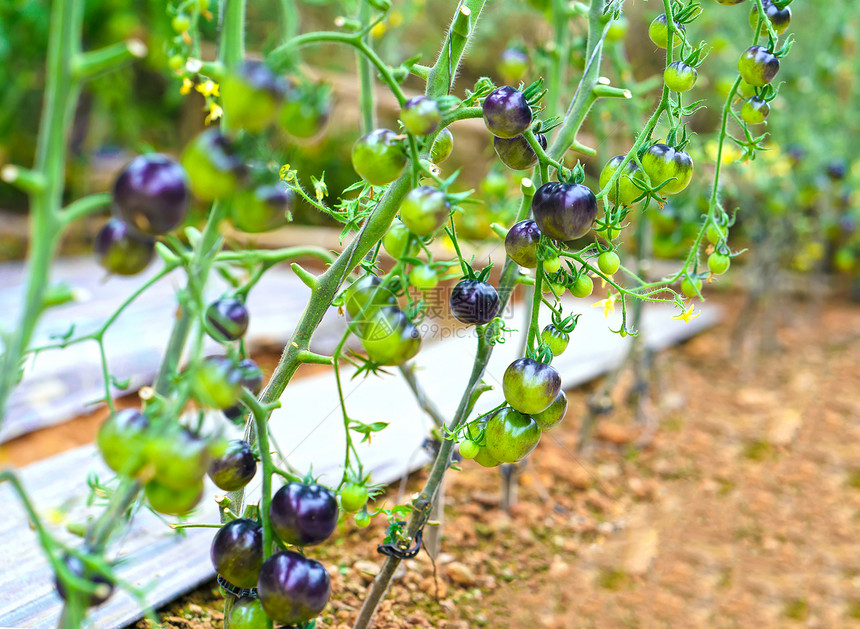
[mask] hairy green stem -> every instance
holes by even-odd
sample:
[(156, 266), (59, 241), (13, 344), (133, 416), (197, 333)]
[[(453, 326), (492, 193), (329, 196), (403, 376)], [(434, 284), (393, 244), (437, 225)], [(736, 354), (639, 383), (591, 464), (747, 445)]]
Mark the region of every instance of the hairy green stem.
[[(371, 74), (371, 61), (358, 49), (356, 55), (359, 73), (360, 87), (360, 105), (362, 125), (362, 134), (367, 134), (375, 128), (375, 111), (373, 78)], [(366, 1), (361, 1), (359, 11), (359, 21), (364, 25), (370, 21), (372, 6)], [(368, 31), (362, 38), (366, 47), (371, 50), (371, 36)]]

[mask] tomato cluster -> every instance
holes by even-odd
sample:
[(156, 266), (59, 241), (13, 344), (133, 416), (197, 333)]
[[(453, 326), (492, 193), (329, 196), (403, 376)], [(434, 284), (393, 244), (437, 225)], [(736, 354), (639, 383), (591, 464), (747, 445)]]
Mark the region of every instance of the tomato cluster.
[(248, 598), (237, 601), (238, 610), (231, 611), (231, 626), (264, 627), (266, 616), (280, 623), (295, 625), (307, 622), (318, 616), (329, 600), (331, 590), (330, 575), (319, 562), (286, 547), (290, 546), (300, 548), (321, 543), (331, 536), (337, 523), (339, 511), (335, 495), (328, 489), (318, 484), (293, 481), (280, 488), (271, 499), (268, 518), (280, 549), (264, 561), (262, 524), (247, 517), (234, 519), (223, 525), (213, 539), (210, 551), (211, 560), (218, 574), (232, 586), (248, 589), (256, 588), (259, 599)]

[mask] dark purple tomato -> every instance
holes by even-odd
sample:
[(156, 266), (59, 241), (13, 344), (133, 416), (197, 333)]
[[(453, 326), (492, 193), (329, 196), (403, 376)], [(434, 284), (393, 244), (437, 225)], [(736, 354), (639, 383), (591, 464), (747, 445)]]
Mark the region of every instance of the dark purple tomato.
[(520, 461), (534, 449), (540, 440), (541, 430), (532, 418), (509, 407), (504, 407), (495, 413), (489, 420), (485, 430), (486, 448), (489, 455), (500, 462), (512, 463)]
[(232, 196), (236, 191), (240, 181), (246, 174), (245, 166), (233, 143), (217, 129), (212, 128), (202, 132), (187, 145), (182, 156), (182, 163), (190, 179), (192, 191), (197, 198), (203, 201), (211, 201)]
[(495, 288), (489, 283), (471, 279), (463, 279), (453, 289), (449, 299), (449, 306), (452, 313), (458, 321), (467, 324), (483, 325), (493, 320), (498, 313), (500, 305), (500, 298)]
[(738, 64), (738, 69), (741, 76), (750, 86), (761, 87), (772, 82), (779, 71), (780, 67), (779, 59), (769, 50), (761, 46), (752, 46), (745, 51), (741, 57)]
[(238, 299), (231, 297), (224, 297), (213, 302), (206, 310), (206, 318), (208, 323), (214, 330), (213, 338), (219, 341), (233, 341), (243, 337), (248, 327), (249, 319), (248, 310), (244, 303)]
[(400, 219), (410, 232), (419, 236), (426, 236), (434, 233), (447, 221), (450, 214), (450, 205), (444, 192), (430, 186), (419, 186), (408, 193), (400, 204)]
[(259, 394), (262, 389), (264, 381), (263, 372), (254, 360), (247, 358), (237, 362), (237, 367), (241, 373), (241, 385), (249, 390), (255, 396)]
[(529, 415), (541, 412), (548, 408), (558, 395), (561, 389), (561, 380), (557, 371), (549, 365), (538, 362), (530, 358), (520, 358), (511, 363), (506, 370), (503, 377), (503, 390), (507, 403), (517, 411)]
[(355, 330), (360, 338), (369, 359), (381, 365), (395, 366), (403, 364), (415, 356), (421, 348), (421, 336), (418, 330), (405, 314), (397, 306), (387, 306), (377, 310), (367, 319), (366, 323)]
[(335, 529), (338, 516), (338, 507), (336, 497), (329, 489), (317, 484), (307, 485), (297, 482), (291, 482), (278, 490), (271, 500), (270, 517), (273, 529), (280, 539), (288, 544), (296, 546), (305, 546), (318, 544), (327, 539)]
[(108, 418), (101, 426), (98, 432), (96, 440), (97, 446), (105, 462), (112, 471), (129, 476), (133, 476), (137, 474), (146, 462), (144, 437), (149, 427), (149, 421), (147, 416), (134, 409), (125, 409), (117, 412)]
[(829, 163), (826, 168), (827, 176), (834, 181), (838, 181), (845, 178), (847, 171), (847, 165), (845, 161), (840, 159), (838, 159)]
[(407, 151), (403, 140), (405, 136), (401, 136), (388, 129), (376, 129), (357, 140), (352, 149), (351, 158), (354, 169), (361, 177), (374, 186), (382, 186), (395, 180), (403, 170), (408, 160)]
[(247, 233), (259, 233), (269, 231), (286, 225), (295, 205), (295, 193), (281, 184), (264, 185), (237, 193), (230, 210), (232, 221), (236, 228)]
[(160, 235), (168, 232), (182, 223), (187, 213), (189, 194), (185, 170), (173, 158), (159, 154), (148, 154), (139, 156), (126, 165), (115, 181), (113, 189), (113, 198), (114, 206), (119, 217), (140, 232), (149, 235)]
[(242, 389), (242, 373), (233, 360), (226, 356), (210, 356), (203, 359), (192, 377), (192, 386), (194, 395), (198, 402), (204, 406), (211, 408), (224, 409), (234, 406), (239, 400)]
[(134, 275), (144, 270), (151, 262), (154, 256), (154, 240), (133, 230), (128, 224), (118, 218), (111, 218), (102, 228), (97, 235), (94, 244), (94, 250), (98, 263), (107, 271), (114, 274), (126, 276)]
[(520, 266), (526, 268), (537, 268), (537, 251), (541, 233), (534, 220), (526, 219), (515, 224), (508, 232), (505, 239), (505, 247), (507, 255)]
[(504, 86), (496, 89), (486, 96), (482, 107), (484, 120), (487, 127), (494, 136), (502, 138), (513, 138), (522, 134), (530, 127), (532, 120), (532, 110), (522, 92), (510, 86)]
[(544, 411), (531, 415), (532, 419), (536, 422), (541, 431), (547, 431), (558, 425), (563, 419), (566, 413), (568, 404), (565, 393), (561, 391), (553, 402)]
[(297, 625), (309, 621), (320, 614), (328, 602), (331, 592), (330, 576), (321, 563), (291, 551), (283, 551), (275, 554), (265, 561), (260, 571), (257, 587), (260, 601), (267, 615), (277, 622), (292, 625)]
[(238, 600), (234, 603), (227, 616), (227, 622), (224, 624), (231, 629), (266, 629), (267, 625), (267, 617), (259, 600), (255, 598), (245, 597)]
[(263, 130), (272, 122), (286, 93), (287, 83), (284, 78), (276, 74), (263, 62), (254, 60), (246, 60), (234, 71), (229, 73), (221, 83), (222, 103), (225, 115), (233, 127), (239, 128), (255, 133)]
[(149, 439), (147, 445), (147, 451), (149, 463), (154, 466), (154, 478), (161, 484), (176, 489), (181, 489), (198, 484), (205, 474), (209, 466), (210, 456), (206, 441), (198, 437), (186, 428), (182, 427)]
[[(83, 561), (74, 555), (64, 555), (61, 560), (69, 570), (77, 577), (88, 580), (95, 590), (90, 593), (88, 598), (84, 599), (89, 607), (94, 607), (102, 604), (108, 600), (112, 594), (114, 586), (109, 580), (87, 567)], [(59, 594), (64, 600), (68, 600), (66, 588), (60, 579), (55, 577), (55, 585)], [(82, 591), (80, 594), (84, 597), (87, 593)]]
[(551, 238), (563, 241), (570, 241), (584, 236), (591, 229), (598, 212), (597, 202), (594, 194), (583, 184), (550, 182), (542, 185), (536, 192), (531, 205), (535, 222), (542, 233)]
[(649, 148), (642, 157), (641, 161), (643, 169), (650, 179), (652, 186), (656, 186), (668, 181), (660, 190), (661, 195), (670, 195), (679, 193), (687, 187), (692, 179), (694, 165), (689, 153), (661, 143), (656, 143)]
[(434, 132), (438, 127), (442, 119), (441, 111), (437, 102), (433, 99), (423, 96), (419, 96), (407, 100), (402, 107), (401, 116), (401, 121), (406, 131), (414, 135), (425, 136)]
[(174, 489), (155, 480), (151, 480), (144, 486), (144, 494), (153, 510), (163, 514), (180, 516), (186, 514), (197, 505), (202, 497), (204, 488), (201, 480), (198, 484), (181, 489)]
[(239, 518), (227, 523), (219, 529), (212, 542), (210, 549), (210, 557), (213, 565), (218, 574), (232, 584), (241, 588), (252, 588), (256, 586), (259, 574), (263, 561), (263, 535), (261, 525), (251, 519)]
[(257, 463), (250, 444), (243, 440), (232, 440), (226, 446), (223, 453), (213, 459), (210, 464), (207, 473), (216, 486), (225, 491), (235, 491), (244, 487), (253, 479), (257, 470)]
[[(531, 168), (537, 164), (538, 158), (537, 154), (523, 135), (508, 139), (494, 137), (494, 148), (500, 160), (508, 167), (515, 170), (525, 170)], [(536, 139), (543, 149), (547, 149), (547, 142), (546, 137), (542, 134), (537, 134)]]

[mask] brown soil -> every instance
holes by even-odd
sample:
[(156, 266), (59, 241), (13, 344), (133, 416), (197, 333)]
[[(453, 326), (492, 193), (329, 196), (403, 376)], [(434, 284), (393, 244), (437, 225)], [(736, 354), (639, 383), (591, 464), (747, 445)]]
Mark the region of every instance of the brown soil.
[[(574, 452), (588, 391), (573, 391), (567, 421), (543, 439), (520, 479), (519, 502), (508, 515), (499, 508), (499, 473), (468, 462), (450, 475), (443, 545), (435, 582), (433, 565), (424, 552), (404, 567), (378, 617), (377, 627), (635, 628), (859, 627), (860, 623), (860, 403), (860, 308), (833, 301), (823, 307), (799, 303), (790, 305), (791, 318), (778, 333), (781, 352), (732, 361), (729, 350), (730, 322), (664, 353), (660, 359), (659, 432), (649, 446), (639, 451), (631, 445), (640, 433), (625, 407), (600, 422), (594, 446), (584, 458)], [(348, 518), (330, 542), (309, 552), (328, 566), (333, 582), (333, 596), (317, 628), (350, 628), (373, 574), (383, 562), (375, 547), (385, 533), (383, 516), (361, 531)], [(160, 612), (165, 627), (201, 629), (222, 627), (221, 598), (213, 582)], [(421, 487), (424, 473), (411, 477), (406, 496)], [(381, 499), (390, 507), (398, 500), (396, 486)], [(738, 300), (724, 300), (729, 311), (737, 310)]]

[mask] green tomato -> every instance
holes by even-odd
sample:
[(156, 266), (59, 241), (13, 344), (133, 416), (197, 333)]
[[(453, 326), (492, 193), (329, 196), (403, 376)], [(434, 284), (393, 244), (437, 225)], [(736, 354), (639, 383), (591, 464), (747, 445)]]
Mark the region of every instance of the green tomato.
[(174, 31), (179, 34), (185, 33), (191, 26), (191, 18), (186, 14), (178, 14), (171, 20), (171, 25)]
[(561, 259), (557, 256), (554, 256), (543, 261), (543, 268), (545, 272), (549, 274), (553, 274), (560, 270), (561, 266)]
[(401, 220), (395, 219), (383, 238), (383, 246), (388, 253), (395, 259), (399, 259), (405, 256), (414, 257), (419, 253), (420, 247), (418, 243), (414, 241), (411, 233)]
[(403, 170), (408, 160), (408, 155), (402, 137), (387, 129), (377, 129), (358, 139), (353, 147), (351, 156), (354, 169), (361, 177), (374, 186), (382, 186), (395, 180)]
[(446, 222), (450, 214), (450, 205), (446, 198), (445, 193), (429, 186), (421, 186), (409, 192), (403, 200), (400, 207), (400, 216), (403, 223), (412, 233), (423, 237), (434, 233)]
[(541, 339), (547, 346), (554, 356), (559, 356), (565, 351), (569, 343), (569, 334), (559, 329), (554, 324), (549, 324), (541, 331)]
[(353, 483), (347, 483), (342, 487), (340, 492), (341, 502), (341, 506), (345, 511), (353, 513), (358, 512), (363, 509), (367, 502), (369, 497), (367, 488), (365, 486)]
[[(625, 166), (623, 172), (607, 194), (607, 199), (613, 204), (629, 206), (644, 192), (633, 181), (644, 183), (644, 177), (637, 163), (631, 159)], [(618, 155), (613, 158), (604, 166), (599, 178), (599, 189), (604, 189), (626, 156)], [(615, 230), (615, 236), (607, 238), (611, 240), (617, 236), (617, 230)]]
[(117, 412), (110, 416), (101, 426), (98, 432), (96, 440), (97, 446), (105, 462), (109, 468), (118, 473), (133, 477), (137, 474), (146, 462), (145, 449), (145, 437), (149, 424), (148, 418), (137, 410), (125, 409)]
[(442, 115), (437, 102), (433, 99), (422, 96), (418, 96), (407, 101), (403, 106), (401, 112), (401, 121), (406, 131), (411, 134), (419, 136), (425, 136), (434, 132), (438, 127), (442, 119)]
[(772, 82), (779, 71), (780, 67), (779, 59), (770, 51), (761, 46), (752, 46), (743, 53), (738, 63), (738, 69), (742, 79), (752, 86), (761, 87)]
[(147, 450), (149, 462), (154, 467), (154, 479), (160, 484), (170, 488), (178, 490), (198, 485), (205, 475), (209, 467), (210, 455), (206, 442), (183, 427), (152, 438), (147, 442)]
[(716, 275), (719, 275), (727, 272), (731, 264), (731, 258), (727, 255), (716, 253), (712, 253), (708, 259), (708, 267), (711, 272)]
[(726, 234), (724, 229), (711, 222), (706, 229), (706, 237), (708, 241), (712, 244), (717, 244), (725, 240)]
[(753, 97), (744, 101), (741, 107), (740, 116), (746, 123), (751, 125), (764, 123), (770, 112), (770, 104), (764, 100), (757, 97)]
[[(489, 454), (486, 445), (486, 440), (483, 436), (486, 430), (488, 419), (485, 417), (468, 425), (466, 432), (467, 439), (479, 445), (479, 450), (473, 460), (483, 467), (490, 468), (498, 466), (501, 462)], [(483, 442), (483, 446), (478, 442), (479, 438)]]
[[(660, 48), (666, 49), (668, 46), (668, 22), (666, 14), (661, 14), (654, 19), (649, 26), (648, 34), (653, 43)], [(675, 34), (673, 38), (673, 48), (679, 46), (682, 42), (682, 38)], [(684, 34), (685, 32), (685, 27), (676, 22), (675, 27)]]
[(654, 186), (668, 181), (660, 190), (660, 194), (667, 195), (676, 194), (684, 190), (692, 180), (693, 170), (693, 162), (689, 154), (683, 150), (679, 150), (662, 143), (658, 143), (651, 146), (642, 157), (642, 166)]
[(236, 228), (247, 233), (259, 233), (269, 231), (286, 225), (291, 216), (291, 211), (295, 204), (295, 193), (281, 184), (259, 186), (252, 189), (246, 189), (237, 193), (230, 208), (231, 219)]
[(695, 86), (698, 76), (697, 69), (680, 61), (674, 61), (664, 70), (664, 81), (667, 87), (671, 90), (679, 93), (683, 93), (689, 91)]
[(511, 47), (504, 50), (501, 54), (497, 67), (497, 71), (505, 83), (511, 85), (515, 85), (523, 80), (528, 70), (529, 59), (527, 53), (519, 47)]
[(203, 485), (202, 480), (195, 485), (180, 489), (175, 489), (162, 484), (154, 479), (145, 485), (144, 492), (146, 498), (153, 510), (163, 514), (179, 516), (187, 513), (198, 504), (203, 494)]
[(513, 408), (523, 414), (539, 413), (547, 408), (557, 396), (561, 388), (561, 380), (557, 371), (551, 366), (529, 358), (522, 358), (510, 363), (503, 376), (503, 390), (507, 403)]
[(373, 361), (382, 365), (396, 366), (401, 365), (415, 356), (421, 348), (421, 336), (417, 329), (401, 310), (393, 306), (378, 309), (369, 319), (359, 335), (368, 357)]
[(612, 21), (606, 35), (606, 41), (612, 42), (616, 42), (624, 40), (628, 31), (629, 23), (626, 17), (620, 16), (619, 18)]
[(485, 430), (486, 446), (489, 455), (500, 462), (514, 463), (523, 459), (537, 446), (540, 440), (541, 432), (537, 424), (531, 417), (508, 407), (504, 407), (495, 413), (488, 422)]
[(464, 459), (475, 459), (480, 452), (480, 446), (474, 441), (470, 439), (466, 439), (459, 444), (459, 452)]
[(287, 89), (287, 82), (281, 77), (277, 75), (262, 61), (246, 60), (234, 71), (228, 73), (221, 83), (221, 93), (223, 109), (231, 125), (255, 133), (262, 131), (274, 120)]
[(584, 298), (590, 296), (593, 292), (593, 280), (585, 273), (581, 273), (574, 281), (570, 287), (570, 291), (575, 297)]
[(325, 83), (318, 84), (302, 82), (291, 86), (287, 91), (283, 105), (278, 115), (278, 124), (290, 135), (301, 140), (310, 140), (322, 132), (330, 118), (333, 108), (331, 87)]
[(481, 182), (480, 186), (481, 190), (486, 197), (502, 199), (507, 195), (508, 189), (508, 182), (504, 175), (496, 171), (490, 171)]
[(431, 147), (430, 154), (430, 158), (433, 163), (438, 165), (445, 161), (450, 155), (453, 149), (453, 135), (447, 128), (443, 128), (438, 134)]
[(408, 276), (408, 280), (411, 285), (420, 291), (426, 291), (431, 290), (438, 285), (438, 277), (433, 268), (428, 265), (420, 265), (411, 269)]
[(696, 277), (684, 276), (681, 282), (681, 291), (683, 295), (689, 298), (694, 298), (700, 295), (702, 287), (702, 280)]
[(551, 429), (558, 425), (564, 419), (568, 406), (568, 402), (565, 393), (562, 391), (548, 408), (541, 412), (531, 416), (541, 431), (546, 431)]
[(192, 389), (195, 397), (200, 404), (210, 408), (227, 409), (235, 405), (239, 400), (242, 390), (242, 373), (234, 361), (225, 356), (211, 356), (204, 359), (192, 375)]
[(365, 510), (363, 510), (353, 516), (355, 523), (357, 527), (362, 529), (366, 528), (370, 525), (371, 521), (371, 517), (369, 513)]
[(202, 201), (211, 201), (232, 196), (238, 187), (240, 178), (244, 173), (244, 165), (231, 141), (216, 129), (212, 128), (202, 132), (186, 146), (181, 162), (190, 180), (190, 186), (195, 196)]
[(267, 625), (267, 617), (258, 598), (246, 598), (235, 601), (227, 617), (228, 621), (225, 625), (232, 629), (266, 629)]
[(599, 255), (597, 260), (599, 269), (606, 275), (614, 275), (618, 270), (620, 266), (620, 257), (613, 251), (605, 251)]

